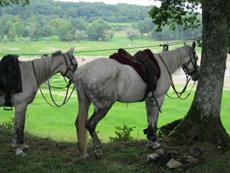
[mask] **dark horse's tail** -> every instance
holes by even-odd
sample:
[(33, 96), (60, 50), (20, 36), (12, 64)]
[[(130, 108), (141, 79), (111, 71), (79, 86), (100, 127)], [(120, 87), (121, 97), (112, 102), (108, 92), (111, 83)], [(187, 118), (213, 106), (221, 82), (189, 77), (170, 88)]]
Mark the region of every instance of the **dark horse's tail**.
[(81, 153), (81, 157), (84, 158), (88, 157), (88, 155), (86, 152), (88, 139), (88, 135), (87, 130), (85, 126), (86, 122), (88, 118), (88, 112), (90, 104), (90, 102), (84, 90), (82, 83), (82, 74), (80, 69), (79, 68), (76, 74), (75, 73), (74, 83), (77, 90), (78, 98), (78, 114), (75, 124), (77, 132), (78, 142), (78, 147)]

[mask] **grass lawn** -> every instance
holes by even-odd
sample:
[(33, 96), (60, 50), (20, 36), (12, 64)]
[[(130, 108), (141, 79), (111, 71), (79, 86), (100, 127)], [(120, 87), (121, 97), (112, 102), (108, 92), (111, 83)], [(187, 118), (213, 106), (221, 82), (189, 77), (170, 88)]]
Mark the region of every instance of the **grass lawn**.
[[(74, 55), (77, 57), (82, 56), (108, 56), (116, 52), (120, 48), (126, 48), (129, 52), (133, 54), (140, 50), (147, 48), (151, 49), (153, 52), (158, 53), (162, 51), (162, 47), (158, 45), (167, 43), (167, 41), (156, 41), (151, 39), (147, 36), (143, 36), (143, 38), (135, 39), (132, 43), (126, 36), (124, 32), (116, 32), (113, 38), (107, 42), (103, 41), (82, 41), (78, 43), (77, 41), (66, 42), (57, 40), (56, 37), (51, 38), (51, 40), (48, 44), (43, 38), (42, 40), (29, 42), (28, 44), (21, 42), (17, 44), (16, 42), (9, 42), (5, 44), (2, 42), (0, 42), (0, 56), (2, 56), (10, 53), (13, 54), (17, 54), (24, 57), (32, 57), (36, 56), (40, 57), (44, 54), (49, 54), (53, 53), (58, 50), (65, 52), (71, 48), (71, 47), (75, 47), (75, 51)], [(169, 49), (174, 49), (174, 48), (183, 46), (183, 40), (178, 45), (178, 41), (171, 41), (167, 44), (175, 46), (170, 46)], [(200, 48), (197, 48), (197, 52), (200, 53)], [(191, 41), (186, 43), (191, 44)], [(176, 45), (173, 44), (176, 42)]]
[[(125, 32), (116, 32), (113, 38), (107, 42), (101, 41), (82, 41), (79, 43), (75, 41), (67, 42), (58, 41), (56, 37), (52, 37), (50, 42), (48, 43), (44, 40), (34, 41), (27, 43), (8, 42), (7, 45), (0, 41), (0, 55), (13, 54), (17, 54), (21, 57), (28, 57), (37, 56), (39, 57), (44, 54), (50, 54), (58, 50), (65, 52), (71, 48), (69, 47), (75, 47), (75, 57), (78, 58), (81, 56), (108, 56), (114, 53), (120, 48), (127, 48), (130, 53), (133, 54), (140, 50), (147, 48), (149, 48), (154, 52), (161, 52), (162, 48), (158, 45), (167, 43), (167, 41), (156, 41), (151, 39), (147, 36), (137, 39), (132, 42), (125, 36)], [(78, 108), (77, 98), (75, 97), (71, 98), (69, 102), (63, 107), (57, 109), (49, 106), (44, 100), (40, 94), (38, 94), (34, 102), (27, 108), (25, 131), (32, 134), (43, 137), (50, 137), (59, 141), (76, 141), (76, 132), (74, 123), (77, 116)], [(147, 127), (147, 120), (145, 106), (144, 102), (138, 103), (127, 104), (116, 102), (106, 117), (98, 124), (97, 129), (99, 136), (104, 142), (108, 142), (110, 136), (115, 136), (115, 127), (118, 126), (123, 127), (124, 123), (129, 127), (135, 127), (132, 136), (136, 139), (147, 139), (143, 134), (143, 129)], [(166, 97), (158, 123), (158, 127), (177, 119), (185, 116), (190, 106), (193, 99), (194, 91), (186, 101), (177, 100), (173, 100)], [(230, 127), (228, 127), (228, 114), (229, 110), (228, 99), (229, 92), (225, 91), (223, 99), (221, 115), (223, 123), (228, 132), (230, 132)], [(14, 111), (3, 111), (2, 109), (1, 114), (0, 123), (9, 122), (10, 118), (14, 117)], [(66, 85), (60, 76), (61, 75), (55, 75), (51, 81), (51, 85), (58, 87)], [(175, 45), (175, 42), (178, 43), (178, 41), (170, 41), (168, 44), (174, 45), (168, 49), (173, 49), (177, 47), (183, 46), (183, 42)], [(54, 98), (57, 99), (59, 103), (64, 99), (61, 95)], [(43, 89), (47, 88), (44, 83), (41, 88)], [(182, 88), (182, 84), (178, 84), (179, 90)], [(54, 93), (60, 93), (60, 91), (54, 89)], [(90, 116), (93, 111), (93, 106), (90, 109)], [(197, 47), (197, 52), (200, 53), (201, 49)], [(76, 92), (74, 92), (74, 96), (76, 96)]]
[[(76, 119), (78, 110), (78, 103), (76, 97), (72, 97), (68, 103), (64, 106), (60, 108), (54, 108), (49, 106), (44, 100), (41, 95), (42, 94), (37, 94), (35, 101), (28, 107), (26, 116), (26, 120), (25, 131), (31, 134), (41, 137), (49, 137), (55, 140), (60, 141), (67, 141), (76, 142), (76, 132), (74, 123)], [(124, 123), (129, 127), (134, 127), (135, 125), (134, 131), (130, 134), (136, 139), (147, 139), (143, 134), (143, 129), (147, 127), (147, 120), (145, 106), (144, 102), (141, 102), (128, 104), (116, 102), (112, 108), (104, 119), (100, 121), (96, 129), (100, 138), (101, 138), (103, 142), (109, 142), (109, 137), (115, 137), (116, 126), (123, 127)], [(194, 94), (194, 90), (191, 95), (185, 100), (176, 100), (166, 97), (165, 101), (162, 108), (162, 112), (159, 117), (158, 126), (159, 127), (180, 118), (184, 117), (190, 107)], [(229, 118), (230, 105), (229, 103), (230, 91), (225, 90), (223, 96), (222, 102), (221, 117), (223, 124), (226, 129), (228, 133), (230, 133)], [(14, 111), (7, 111), (1, 110), (1, 115), (0, 124), (4, 122), (9, 122), (10, 118), (14, 117)], [(64, 98), (63, 96), (57, 96), (56, 94), (55, 99), (60, 104)], [(90, 110), (90, 116), (93, 112), (93, 108), (91, 105)], [(169, 92), (170, 96), (174, 93)], [(48, 97), (49, 98), (48, 94), (44, 94)], [(76, 93), (73, 94), (76, 96)]]

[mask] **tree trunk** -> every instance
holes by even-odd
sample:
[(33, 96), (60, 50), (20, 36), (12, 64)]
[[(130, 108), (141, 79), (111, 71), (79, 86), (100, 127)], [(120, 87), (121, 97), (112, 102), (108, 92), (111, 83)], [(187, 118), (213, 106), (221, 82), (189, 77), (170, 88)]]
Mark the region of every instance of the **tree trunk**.
[(223, 126), (220, 118), (220, 114), (222, 94), (224, 81), (224, 75), (226, 67), (227, 50), (228, 44), (229, 30), (228, 19), (226, 10), (224, 10), (226, 3), (230, 3), (226, 0), (221, 1), (219, 0), (202, 0), (202, 7), (203, 11), (202, 15), (203, 21), (203, 38), (202, 55), (200, 77), (194, 99), (189, 111), (184, 119), (179, 126), (170, 133), (168, 137), (178, 138), (186, 141), (191, 142), (195, 140), (202, 141), (209, 141), (214, 143), (223, 148), (228, 148), (230, 140), (229, 136)]

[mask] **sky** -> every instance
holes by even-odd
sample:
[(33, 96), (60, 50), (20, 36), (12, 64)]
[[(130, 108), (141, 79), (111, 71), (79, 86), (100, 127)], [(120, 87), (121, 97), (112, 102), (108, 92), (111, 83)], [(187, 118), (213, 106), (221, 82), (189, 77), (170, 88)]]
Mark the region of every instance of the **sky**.
[(88, 2), (103, 2), (107, 4), (112, 4), (123, 3), (132, 4), (141, 5), (148, 6), (153, 5), (160, 6), (160, 2), (155, 0), (58, 0), (61, 1), (77, 2), (81, 1)]

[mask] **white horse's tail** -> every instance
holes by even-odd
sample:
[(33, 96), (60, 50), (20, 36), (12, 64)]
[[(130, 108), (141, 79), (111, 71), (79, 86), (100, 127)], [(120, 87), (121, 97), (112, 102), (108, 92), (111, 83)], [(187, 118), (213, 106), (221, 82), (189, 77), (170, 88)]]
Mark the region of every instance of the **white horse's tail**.
[(85, 127), (87, 119), (88, 119), (88, 109), (89, 111), (90, 102), (85, 92), (83, 87), (81, 78), (81, 74), (77, 73), (80, 75), (76, 75), (77, 77), (74, 82), (76, 89), (77, 87), (78, 101), (78, 106), (79, 110), (78, 111), (78, 115), (75, 123), (77, 132), (78, 142), (78, 147), (81, 153), (81, 157), (84, 158), (88, 157), (88, 155), (86, 152), (88, 139), (88, 135), (86, 127)]

